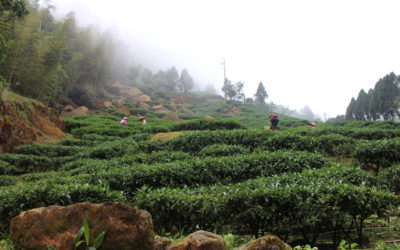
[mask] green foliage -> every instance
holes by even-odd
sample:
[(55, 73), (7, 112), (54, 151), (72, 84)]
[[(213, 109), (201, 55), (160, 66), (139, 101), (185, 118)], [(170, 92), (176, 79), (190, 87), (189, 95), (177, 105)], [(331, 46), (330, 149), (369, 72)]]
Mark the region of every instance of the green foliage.
[(183, 122), (177, 123), (171, 127), (171, 131), (195, 130), (221, 130), (225, 129), (229, 130), (238, 129), (245, 129), (245, 126), (244, 126), (233, 120), (214, 120), (200, 119), (196, 119), (198, 120), (194, 120)]
[(354, 157), (360, 165), (364, 168), (368, 169), (372, 169), (378, 172), (380, 168), (385, 168), (389, 167), (394, 163), (400, 162), (400, 139), (383, 139), (382, 140), (372, 141), (362, 141), (358, 143), (355, 148), (353, 153)]
[(311, 246), (307, 244), (304, 246), (296, 246), (292, 249), (297, 250), (318, 250), (318, 248), (316, 247), (311, 247)]
[[(91, 174), (89, 182), (97, 184), (99, 180), (108, 184), (111, 189), (124, 191), (129, 194), (144, 186), (153, 187), (179, 187), (188, 186), (209, 185), (219, 183), (234, 183), (260, 176), (270, 176), (287, 172), (300, 172), (307, 169), (321, 168), (328, 161), (319, 155), (302, 152), (276, 152), (259, 154), (241, 155), (228, 157), (212, 158), (212, 157), (152, 165), (141, 165), (117, 161), (118, 165), (107, 163), (100, 169), (98, 165), (94, 166), (98, 171), (86, 172)], [(83, 169), (77, 169), (81, 174)]]
[(121, 195), (121, 193), (109, 190), (106, 187), (79, 183), (78, 177), (77, 178), (65, 180), (63, 184), (58, 180), (44, 180), (32, 183), (26, 183), (23, 185), (4, 187), (0, 189), (0, 203), (2, 207), (2, 213), (0, 214), (1, 230), (4, 230), (8, 225), (11, 218), (17, 215), (22, 211), (39, 207), (54, 205), (68, 205), (83, 202), (91, 202), (95, 203), (107, 201), (117, 201), (122, 202), (126, 201), (125, 197)]
[(169, 231), (174, 227), (185, 232), (194, 231), (197, 227), (212, 231), (221, 231), (227, 221), (236, 230), (257, 234), (261, 230), (277, 234), (286, 232), (292, 234), (300, 233), (329, 231), (339, 225), (344, 228), (351, 227), (351, 221), (362, 227), (363, 220), (373, 214), (380, 214), (399, 204), (399, 198), (393, 194), (364, 186), (356, 186), (348, 184), (337, 184), (326, 179), (320, 181), (316, 178), (309, 181), (305, 180), (300, 184), (281, 184), (278, 177), (270, 179), (266, 178), (250, 180), (246, 182), (224, 186), (213, 186), (191, 189), (186, 187), (178, 189), (166, 188), (151, 190), (143, 188), (135, 196), (135, 203), (140, 208), (145, 209), (153, 215), (154, 224), (156, 229)]
[(153, 111), (148, 109), (142, 108), (128, 108), (129, 112), (133, 115), (139, 115), (144, 116), (148, 118), (152, 118), (156, 117), (156, 113)]
[(10, 164), (6, 161), (0, 159), (0, 173), (1, 175), (12, 174), (18, 173), (18, 171), (16, 167)]
[(359, 245), (356, 243), (352, 243), (348, 242), (345, 240), (341, 240), (341, 242), (339, 244), (338, 249), (341, 250), (351, 250), (356, 249)]
[(255, 96), (255, 101), (258, 105), (262, 106), (265, 105), (265, 100), (268, 96), (267, 92), (266, 91), (262, 82), (260, 82), (258, 86), (257, 90), (254, 96)]
[(202, 149), (199, 153), (199, 155), (204, 156), (216, 156), (214, 157), (221, 156), (231, 156), (243, 154), (248, 154), (250, 153), (249, 149), (245, 148), (245, 147), (233, 145), (219, 144), (215, 144), (213, 145), (207, 146)]
[[(83, 225), (78, 232), (74, 239), (74, 245), (75, 249), (77, 249), (83, 244), (81, 243), (85, 243), (86, 247), (86, 250), (95, 250), (100, 247), (104, 240), (105, 232), (106, 231), (104, 231), (97, 236), (94, 241), (92, 246), (90, 246), (90, 230), (88, 222), (85, 218), (84, 221)], [(55, 250), (57, 249), (52, 246), (48, 246), (48, 250)], [(81, 240), (82, 236), (84, 236), (84, 240)]]
[(139, 146), (135, 141), (132, 141), (128, 139), (121, 139), (123, 140), (118, 140), (109, 142), (105, 142), (89, 150), (87, 156), (91, 158), (108, 159), (109, 159), (122, 156), (126, 154), (130, 154), (134, 153), (138, 150)]
[[(90, 246), (90, 230), (88, 221), (85, 219), (84, 218), (84, 223), (82, 227), (78, 232), (74, 240), (75, 245), (75, 249), (79, 247), (82, 243), (85, 243), (86, 245), (86, 249), (89, 250), (95, 250), (100, 247), (104, 240), (105, 232), (106, 231), (104, 231), (97, 236), (94, 241), (92, 246)], [(84, 236), (84, 240), (80, 240), (82, 236)]]
[(94, 93), (87, 89), (81, 86), (76, 86), (68, 93), (68, 97), (76, 104), (80, 106), (85, 106), (93, 109), (95, 100), (96, 97)]
[(389, 190), (398, 194), (400, 194), (400, 165), (397, 164), (385, 169), (381, 170), (378, 175), (378, 178), (380, 186), (388, 189)]
[(16, 184), (17, 181), (15, 176), (1, 175), (0, 176), (0, 187), (3, 186), (10, 186)]
[(364, 90), (361, 90), (357, 98), (357, 99), (352, 98), (350, 103), (346, 111), (346, 120), (376, 120), (381, 118), (382, 116), (384, 120), (392, 119), (399, 115), (398, 109), (399, 107), (399, 102), (398, 102), (400, 95), (399, 83), (399, 79), (397, 75), (392, 72), (379, 80), (376, 84), (374, 88), (369, 90), (367, 95)]
[(56, 161), (47, 157), (43, 156), (30, 155), (20, 154), (0, 154), (0, 160), (4, 161), (15, 167), (2, 167), (3, 171), (7, 174), (20, 174), (25, 173), (45, 171), (54, 170), (60, 167), (56, 163)]
[(27, 145), (22, 145), (15, 148), (14, 152), (18, 154), (29, 154), (39, 156), (56, 157), (69, 156), (74, 155), (85, 150), (86, 149), (85, 147), (71, 146), (56, 145), (36, 144), (25, 144)]
[(223, 236), (224, 241), (227, 248), (230, 249), (236, 246), (235, 241), (235, 237), (234, 235), (230, 233), (231, 234), (227, 234)]

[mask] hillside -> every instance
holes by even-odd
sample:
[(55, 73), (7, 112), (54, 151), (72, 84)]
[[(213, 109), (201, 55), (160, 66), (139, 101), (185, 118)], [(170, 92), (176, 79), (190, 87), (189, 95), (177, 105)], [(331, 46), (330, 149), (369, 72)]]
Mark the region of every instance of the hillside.
[[(0, 135), (0, 152), (11, 152), (15, 146), (23, 144), (48, 143), (53, 143), (64, 137), (63, 130), (63, 123), (59, 112), (63, 116), (85, 115), (89, 114), (112, 115), (119, 117), (127, 116), (132, 118), (138, 116), (144, 116), (148, 118), (160, 118), (165, 120), (180, 121), (203, 118), (208, 119), (231, 119), (239, 122), (249, 128), (262, 128), (270, 126), (267, 117), (271, 112), (253, 105), (232, 101), (225, 102), (220, 96), (199, 92), (188, 95), (161, 91), (152, 89), (129, 86), (116, 82), (103, 89), (97, 98), (91, 99), (92, 104), (91, 109), (84, 106), (80, 106), (75, 103), (67, 103), (58, 110), (52, 109), (37, 101), (9, 92), (4, 96), (4, 101), (1, 105)], [(280, 115), (280, 127), (294, 127), (307, 125), (307, 121)]]
[[(100, 114), (110, 114), (122, 117), (128, 115), (136, 116), (141, 115), (150, 118), (159, 118), (177, 121), (196, 119), (200, 118), (213, 119), (233, 119), (238, 121), (247, 127), (252, 128), (262, 128), (269, 125), (267, 118), (271, 111), (265, 108), (261, 108), (250, 104), (246, 104), (236, 101), (231, 101), (225, 102), (222, 97), (214, 94), (210, 94), (203, 92), (195, 92), (185, 95), (181, 93), (171, 92), (167, 92), (141, 86), (130, 86), (117, 82), (108, 85), (102, 90), (101, 97), (92, 101), (96, 104), (90, 112)], [(280, 115), (280, 126), (287, 127), (294, 127), (307, 125), (308, 121), (295, 118), (283, 115)]]
[(54, 143), (65, 136), (62, 131), (63, 123), (59, 116), (50, 108), (37, 101), (11, 93), (6, 93), (0, 105), (0, 153), (11, 152), (15, 146), (23, 144), (50, 143)]

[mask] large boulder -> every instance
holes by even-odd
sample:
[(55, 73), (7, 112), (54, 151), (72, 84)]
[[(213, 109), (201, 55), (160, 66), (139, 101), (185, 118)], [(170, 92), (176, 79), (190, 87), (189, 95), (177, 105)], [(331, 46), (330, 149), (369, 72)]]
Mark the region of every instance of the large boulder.
[(155, 239), (151, 217), (147, 211), (140, 210), (130, 206), (118, 203), (107, 202), (102, 204), (92, 204), (84, 203), (76, 204), (64, 207), (60, 206), (56, 206), (44, 207), (26, 211), (17, 216), (12, 219), (10, 227), (10, 235), (17, 249), (46, 249), (50, 245), (58, 249), (74, 249), (74, 238), (83, 224), (84, 219), (87, 219), (90, 229), (90, 237), (92, 240), (103, 231), (105, 231), (105, 236), (104, 241), (99, 249), (115, 250), (126, 249), (154, 249)]
[(226, 249), (224, 241), (222, 236), (214, 234), (209, 232), (203, 231), (198, 231), (196, 232), (191, 234), (187, 236), (187, 237), (180, 241), (173, 243), (165, 248), (168, 250), (224, 250)]
[(237, 248), (234, 249), (236, 250), (291, 250), (292, 248), (287, 244), (280, 240), (279, 237), (274, 236), (270, 235), (266, 235), (268, 236), (265, 236), (249, 242), (248, 243)]
[(154, 250), (165, 250), (170, 243), (171, 245), (172, 240), (164, 237), (156, 236), (155, 235), (155, 239)]

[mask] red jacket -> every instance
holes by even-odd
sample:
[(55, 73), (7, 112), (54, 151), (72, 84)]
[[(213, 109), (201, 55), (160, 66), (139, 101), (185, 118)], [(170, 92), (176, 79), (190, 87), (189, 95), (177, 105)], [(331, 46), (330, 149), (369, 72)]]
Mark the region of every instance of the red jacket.
[(279, 115), (273, 114), (269, 116), (269, 120), (271, 120), (273, 118), (277, 118), (278, 116)]

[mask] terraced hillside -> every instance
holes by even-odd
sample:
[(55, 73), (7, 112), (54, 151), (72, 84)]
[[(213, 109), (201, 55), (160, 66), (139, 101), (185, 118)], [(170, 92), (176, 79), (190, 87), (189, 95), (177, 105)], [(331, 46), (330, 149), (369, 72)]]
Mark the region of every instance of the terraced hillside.
[[(274, 131), (250, 128), (233, 120), (210, 120), (204, 119), (176, 122), (149, 117), (146, 126), (132, 120), (127, 127), (119, 125), (119, 117), (108, 115), (104, 116), (79, 116), (65, 118), (66, 132), (71, 136), (55, 145), (23, 145), (16, 148), (14, 154), (0, 154), (0, 179), (1, 229), (7, 239), (7, 228), (12, 217), (25, 210), (54, 204), (67, 205), (82, 202), (96, 202), (114, 201), (123, 202), (149, 211), (152, 215), (154, 226), (158, 235), (188, 234), (199, 229), (225, 234), (232, 233), (238, 240), (262, 235), (268, 232), (277, 235), (293, 246), (306, 243), (323, 248), (338, 245), (341, 239), (365, 245), (369, 242), (388, 241), (378, 244), (395, 247), (389, 243), (397, 240), (399, 220), (400, 128), (399, 123), (385, 122), (320, 124), (316, 130), (310, 130), (306, 125)], [(378, 226), (386, 232), (382, 235), (372, 229)]]

